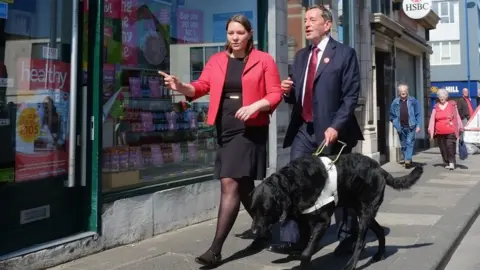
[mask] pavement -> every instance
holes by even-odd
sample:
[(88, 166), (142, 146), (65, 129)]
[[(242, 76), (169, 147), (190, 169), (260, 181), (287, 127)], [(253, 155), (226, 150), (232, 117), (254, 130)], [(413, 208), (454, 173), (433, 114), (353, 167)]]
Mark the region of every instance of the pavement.
[[(423, 164), (425, 169), (423, 177), (411, 190), (398, 192), (390, 188), (386, 189), (385, 199), (377, 216), (377, 221), (385, 227), (387, 250), (386, 259), (373, 264), (370, 259), (377, 249), (377, 243), (372, 234), (368, 236), (368, 244), (363, 252), (357, 269), (419, 270), (444, 269), (452, 258), (448, 269), (480, 269), (476, 259), (477, 267), (470, 268), (466, 266), (467, 257), (479, 258), (473, 251), (473, 241), (480, 238), (480, 224), (474, 223), (480, 207), (480, 155), (472, 155), (466, 160), (457, 162), (460, 168), (454, 171), (448, 171), (442, 166), (438, 149), (430, 149), (415, 155), (414, 161)], [(109, 250), (70, 262), (50, 269), (87, 270), (153, 270), (157, 269), (180, 270), (200, 269), (194, 261), (194, 257), (204, 252), (209, 246), (214, 234), (216, 219), (161, 235), (141, 242)], [(251, 220), (246, 213), (242, 212), (225, 244), (223, 252), (224, 264), (216, 269), (243, 270), (249, 269), (256, 270), (295, 269), (299, 262), (290, 260), (284, 256), (265, 251), (255, 254), (246, 254), (241, 250), (250, 244), (251, 240), (244, 240), (234, 236), (250, 228)], [(337, 243), (333, 225), (322, 241), (325, 247), (314, 256), (312, 269), (341, 269), (349, 257), (336, 258), (332, 255)], [(390, 163), (383, 167), (395, 176), (404, 175), (407, 171), (398, 164)], [(469, 242), (460, 242), (471, 227), (475, 229)], [(459, 243), (461, 247), (454, 253)]]

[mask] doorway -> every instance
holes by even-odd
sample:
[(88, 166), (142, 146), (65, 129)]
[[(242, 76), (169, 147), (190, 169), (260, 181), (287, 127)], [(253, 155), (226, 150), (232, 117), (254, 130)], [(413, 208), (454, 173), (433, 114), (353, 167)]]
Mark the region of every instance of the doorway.
[(380, 160), (381, 164), (389, 162), (388, 132), (389, 124), (389, 113), (390, 105), (393, 99), (394, 87), (394, 76), (393, 62), (390, 53), (377, 50), (375, 52), (375, 69), (376, 75), (377, 107), (377, 132), (378, 136), (377, 143), (378, 150), (380, 153)]
[(86, 136), (85, 126), (80, 124), (79, 115), (84, 115), (86, 100), (82, 98), (82, 82), (81, 69), (82, 49), (82, 23), (73, 23), (75, 19), (82, 21), (80, 0), (65, 1), (51, 0), (25, 0), (7, 4), (8, 15), (0, 19), (0, 139), (2, 143), (2, 153), (0, 161), (0, 204), (4, 206), (0, 211), (0, 237), (2, 241), (0, 248), (0, 256), (87, 231), (90, 208), (90, 193), (87, 189), (84, 166), (82, 160), (88, 160), (84, 150), (87, 146), (81, 136)]

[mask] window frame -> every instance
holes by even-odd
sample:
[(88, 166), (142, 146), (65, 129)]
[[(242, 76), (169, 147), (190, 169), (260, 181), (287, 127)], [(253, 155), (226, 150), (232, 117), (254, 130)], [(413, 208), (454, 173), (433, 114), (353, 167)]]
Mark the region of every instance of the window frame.
[[(455, 8), (454, 3), (453, 1), (437, 1), (433, 3), (433, 8), (436, 12), (440, 19), (438, 24), (451, 24), (455, 23), (454, 8)], [(446, 11), (442, 8), (442, 4), (447, 4), (446, 13), (443, 13)], [(441, 21), (444, 19), (448, 21), (445, 22)]]
[[(461, 56), (457, 59), (452, 59), (453, 53), (455, 50), (452, 45), (456, 45), (460, 46), (460, 41), (458, 40), (448, 40), (446, 41), (434, 41), (430, 42), (431, 47), (432, 45), (433, 53), (430, 58), (430, 62), (432, 66), (441, 66), (456, 65), (460, 65), (462, 61)], [(444, 54), (444, 46), (448, 46), (448, 54)]]

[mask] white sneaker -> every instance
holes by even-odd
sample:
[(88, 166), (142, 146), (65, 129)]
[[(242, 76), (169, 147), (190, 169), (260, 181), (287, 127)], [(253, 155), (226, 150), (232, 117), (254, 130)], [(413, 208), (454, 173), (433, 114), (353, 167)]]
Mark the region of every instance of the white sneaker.
[(449, 163), (449, 167), (448, 165), (449, 168), (447, 169), (454, 170), (455, 169), (455, 165), (453, 163)]

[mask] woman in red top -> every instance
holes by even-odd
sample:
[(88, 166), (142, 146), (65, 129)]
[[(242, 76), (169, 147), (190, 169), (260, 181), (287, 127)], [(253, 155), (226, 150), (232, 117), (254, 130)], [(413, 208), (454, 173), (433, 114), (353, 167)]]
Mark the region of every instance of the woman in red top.
[[(206, 64), (198, 80), (189, 84), (180, 82), (177, 77), (161, 72), (168, 87), (183, 94), (192, 100), (210, 93), (210, 102), (207, 123), (217, 127), (218, 147), (214, 174), (216, 179), (221, 179), (221, 200), (219, 210), (216, 233), (213, 242), (208, 250), (202, 255), (196, 258), (196, 262), (203, 265), (212, 266), (220, 264), (222, 246), (236, 219), (241, 201), (247, 211), (250, 207), (249, 194), (254, 188), (254, 180), (264, 179), (266, 172), (266, 145), (268, 137), (269, 116), (275, 109), (282, 99), (279, 72), (273, 59), (269, 54), (255, 49), (251, 24), (244, 15), (234, 15), (226, 24), (227, 40), (225, 51), (213, 55)], [(252, 245), (263, 248), (266, 239), (258, 238)]]
[(459, 115), (456, 103), (453, 101), (448, 101), (448, 92), (444, 89), (439, 89), (437, 93), (439, 102), (435, 105), (431, 115), (428, 130), (431, 138), (435, 138), (440, 149), (443, 160), (446, 165), (446, 168), (451, 170), (455, 169), (456, 157), (455, 159), (456, 151), (456, 142), (459, 137), (460, 133), (463, 129), (462, 121)]

